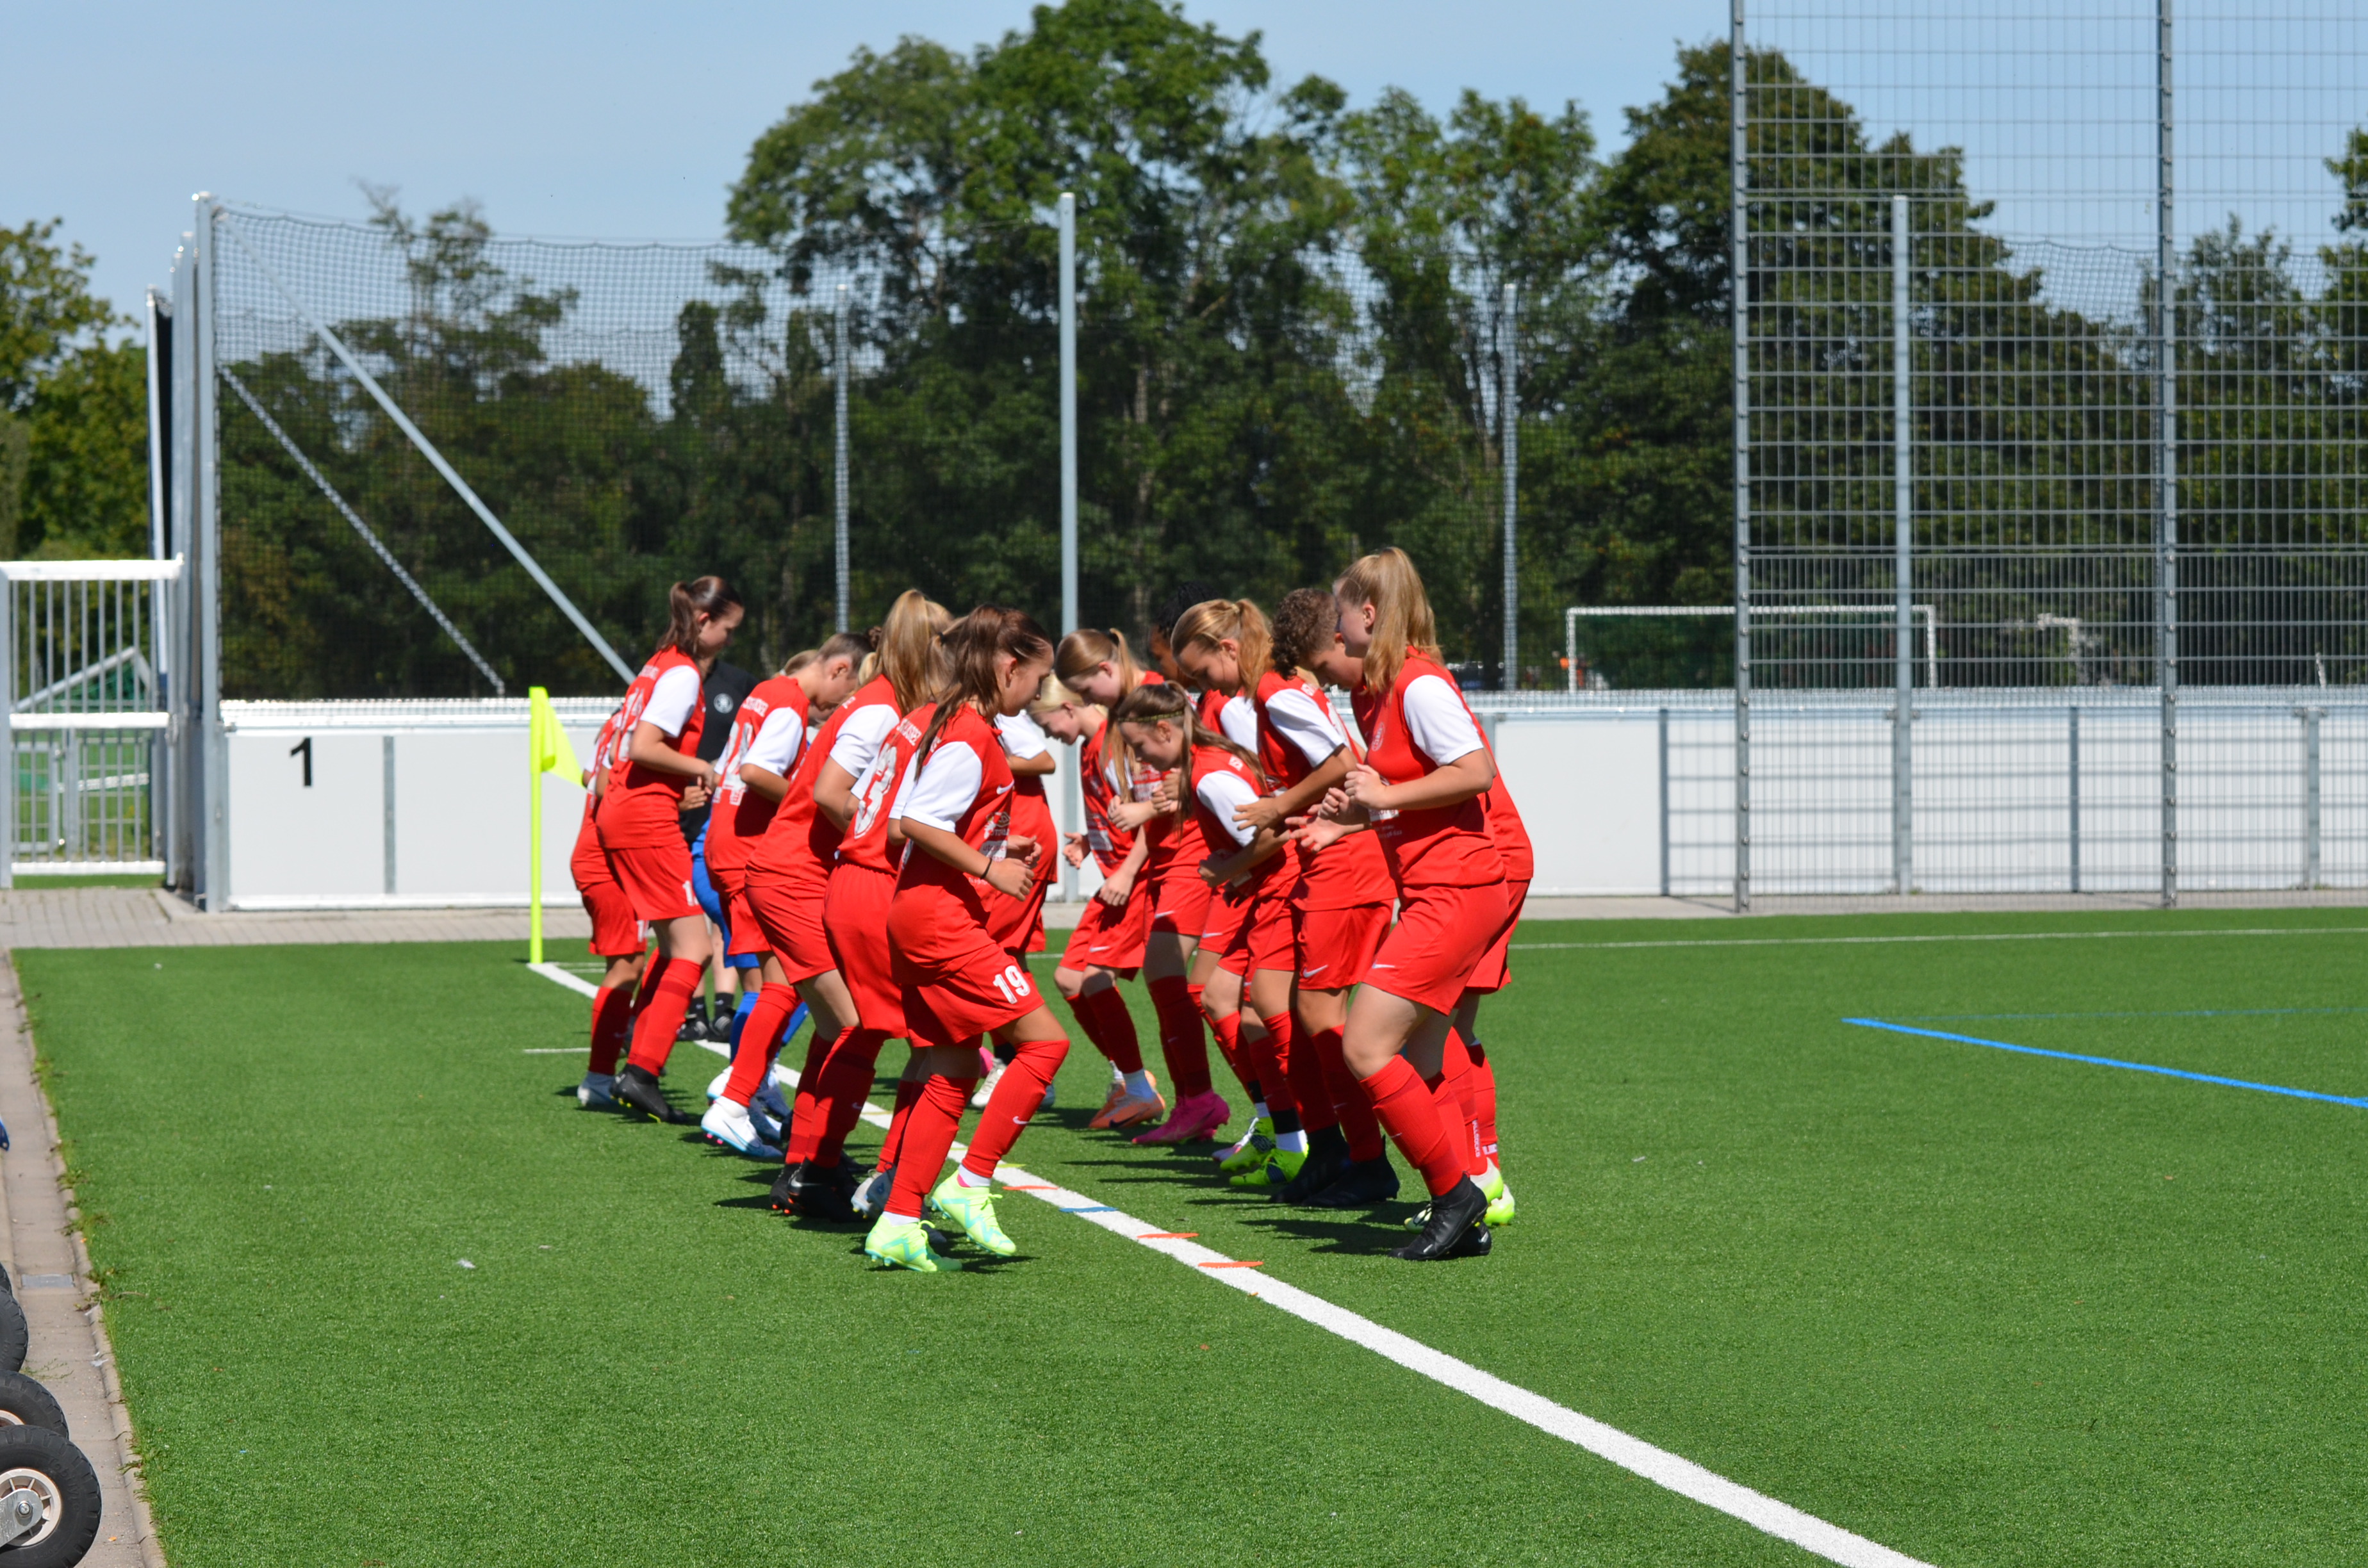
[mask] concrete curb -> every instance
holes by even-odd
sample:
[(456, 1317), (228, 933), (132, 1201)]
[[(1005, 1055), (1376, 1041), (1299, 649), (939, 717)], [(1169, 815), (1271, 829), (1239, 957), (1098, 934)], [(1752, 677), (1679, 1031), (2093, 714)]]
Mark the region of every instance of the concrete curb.
[(39, 1081), (21, 988), (11, 954), (0, 966), (0, 1118), (8, 1123), (13, 1145), (0, 1159), (0, 1210), (6, 1217), (6, 1248), (31, 1339), (25, 1369), (48, 1386), (66, 1415), (74, 1443), (90, 1458), (100, 1481), (103, 1516), (98, 1538), (84, 1562), (93, 1568), (167, 1568), (144, 1493), (135, 1436), (123, 1395), (73, 1189), (67, 1185), (58, 1125)]

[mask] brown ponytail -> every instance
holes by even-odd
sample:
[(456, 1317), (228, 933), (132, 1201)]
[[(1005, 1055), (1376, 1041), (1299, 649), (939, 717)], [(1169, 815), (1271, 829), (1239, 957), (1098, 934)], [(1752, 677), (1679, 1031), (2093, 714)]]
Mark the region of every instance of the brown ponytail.
[(688, 656), (696, 657), (695, 639), (700, 617), (717, 619), (728, 608), (743, 607), (743, 600), (723, 578), (710, 574), (688, 583), (673, 583), (669, 590), (669, 623), (657, 646), (662, 650), (670, 648)]
[[(1164, 684), (1137, 686), (1112, 711), (1110, 722), (1113, 728), (1129, 723), (1146, 725), (1165, 722), (1185, 731), (1191, 748), (1220, 748), (1235, 757), (1263, 790), (1269, 782), (1256, 756), (1222, 733), (1209, 730), (1201, 721), (1194, 703), (1180, 686)], [(1189, 756), (1185, 765), (1189, 780)]]
[(1052, 660), (1054, 649), (1051, 638), (1027, 612), (998, 606), (981, 606), (952, 626), (941, 639), (949, 674), (936, 695), (937, 708), (916, 749), (916, 771), (926, 762), (943, 729), (959, 707), (969, 706), (992, 718), (990, 710), (1000, 698), (997, 665), (1004, 658)]
[(1319, 649), (1327, 646), (1337, 633), (1338, 619), (1338, 605), (1330, 593), (1321, 589), (1306, 588), (1293, 590), (1281, 601), (1273, 619), (1273, 656), (1278, 669), (1309, 672), (1311, 660)]
[(1202, 643), (1213, 649), (1222, 640), (1234, 640), (1237, 644), (1241, 691), (1254, 694), (1259, 681), (1271, 669), (1273, 636), (1265, 616), (1251, 599), (1238, 600), (1212, 599), (1189, 608), (1175, 622), (1169, 633), (1170, 650), (1179, 655), (1188, 647)]

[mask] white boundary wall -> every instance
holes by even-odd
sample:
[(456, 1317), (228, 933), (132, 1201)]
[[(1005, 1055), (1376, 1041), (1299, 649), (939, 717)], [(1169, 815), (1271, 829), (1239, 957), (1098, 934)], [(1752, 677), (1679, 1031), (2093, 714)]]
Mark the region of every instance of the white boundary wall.
[[(222, 703), (228, 776), (227, 908), (520, 906), (527, 902), (526, 701)], [(1915, 729), (1915, 886), (1924, 892), (2070, 891), (2076, 837), (2082, 891), (2146, 891), (2159, 873), (2157, 728), (2150, 694), (2080, 692), (2077, 769), (2070, 702), (2044, 698), (1919, 704)], [(1509, 699), (1473, 694), (1536, 846), (1538, 894), (1725, 894), (1733, 870), (1733, 710), (1724, 692), (1668, 692)], [(2304, 706), (2308, 691), (2189, 700), (2181, 706), (2181, 883), (2190, 889), (2368, 885), (2368, 705)], [(1755, 704), (1755, 883), (1762, 892), (1888, 892), (1891, 778), (1887, 692)], [(545, 775), (543, 881), (549, 903), (575, 903), (568, 866), (584, 796), (571, 780)], [(581, 759), (611, 704), (600, 699), (554, 701)], [(298, 745), (310, 739), (313, 784), (305, 788)], [(1075, 753), (1053, 746), (1064, 772)]]

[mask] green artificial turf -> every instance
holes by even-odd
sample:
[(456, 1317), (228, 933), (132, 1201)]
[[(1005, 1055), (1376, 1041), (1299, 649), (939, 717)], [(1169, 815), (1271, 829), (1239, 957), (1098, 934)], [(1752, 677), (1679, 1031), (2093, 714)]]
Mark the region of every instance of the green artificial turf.
[(162, 886), (162, 877), (152, 874), (111, 873), (29, 873), (17, 875), (12, 879), (15, 889), (25, 890), (102, 887), (107, 888), (156, 888)]
[[(857, 1231), (798, 1227), (765, 1210), (768, 1172), (665, 1130), (576, 1110), (573, 1057), (526, 1053), (580, 1038), (584, 999), (523, 970), (514, 949), (461, 946), (18, 953), (168, 1553), (175, 1563), (780, 1562), (1758, 1563), (1804, 1555), (1021, 1194), (1000, 1205), (1022, 1257), (938, 1279), (866, 1269)], [(1016, 1157), (1034, 1172), (1206, 1244), (1832, 1521), (1936, 1564), (2344, 1563), (2368, 1523), (2360, 1408), (2365, 1110), (1848, 1026), (1851, 1017), (2353, 1096), (2368, 1094), (2365, 912), (2317, 910), (1530, 925), (1512, 988), (1484, 1013), (1520, 1216), (1489, 1260), (1412, 1268), (1383, 1256), (1396, 1231), (1227, 1192), (1182, 1157), (1084, 1132), (1105, 1072), (1083, 1042)], [(2085, 940), (1799, 943), (1800, 937), (2083, 931), (2154, 933)], [(669, 1085), (688, 1105), (718, 1060), (687, 1045)], [(2282, 937), (2169, 935), (2214, 927), (2280, 927)]]

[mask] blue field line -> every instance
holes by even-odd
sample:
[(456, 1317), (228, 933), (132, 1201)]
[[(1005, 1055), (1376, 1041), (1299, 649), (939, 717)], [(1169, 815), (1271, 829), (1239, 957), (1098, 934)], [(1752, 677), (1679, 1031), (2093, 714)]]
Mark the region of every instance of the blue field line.
[(2023, 1054), (2099, 1065), (2358, 1108), (2368, 1108), (2368, 1098), (2344, 1096), (2109, 1058), (2036, 1048), (1869, 1018), (1845, 1018), (1843, 1022), (1860, 1027), (1971, 1044)]
[(2199, 1009), (2163, 1011), (2122, 1011), (2005, 1013), (1958, 1015), (1907, 1015), (1918, 1022), (2036, 1020), (2086, 1018), (2157, 1018), (2285, 1016), (2335, 1016), (2368, 1013), (2368, 1007), (2291, 1007), (2283, 1008)]

